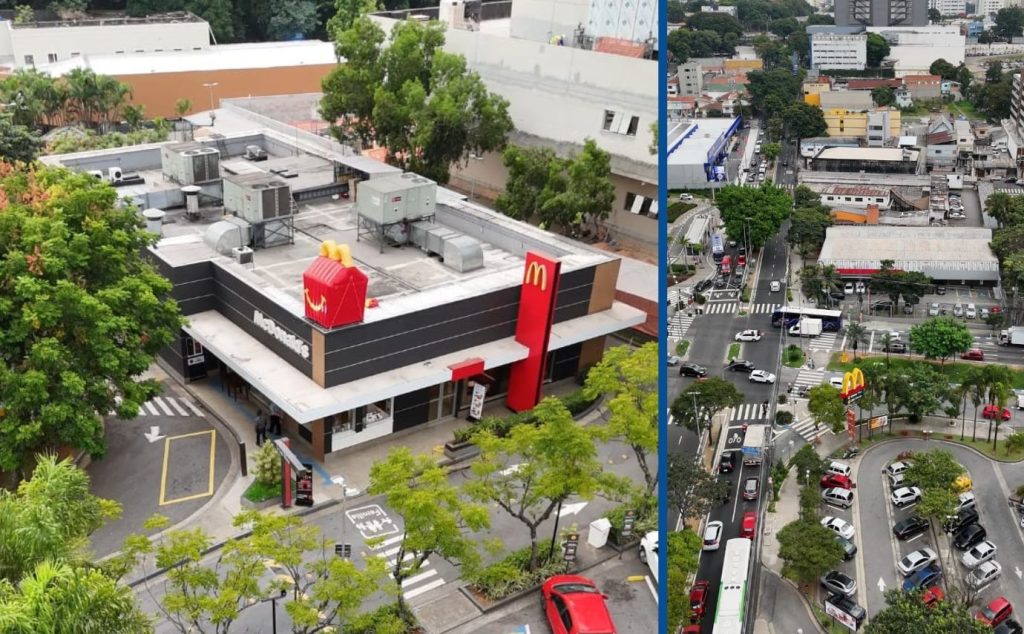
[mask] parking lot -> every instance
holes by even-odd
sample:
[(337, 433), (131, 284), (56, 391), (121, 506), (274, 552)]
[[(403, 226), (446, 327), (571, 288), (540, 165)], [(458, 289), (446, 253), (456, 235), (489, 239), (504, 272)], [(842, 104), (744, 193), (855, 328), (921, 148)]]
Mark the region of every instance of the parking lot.
[[(868, 610), (868, 618), (885, 607), (883, 591), (903, 584), (904, 578), (897, 569), (897, 562), (906, 555), (921, 548), (931, 548), (939, 555), (938, 566), (944, 571), (940, 586), (948, 593), (950, 589), (961, 587), (967, 571), (960, 560), (963, 552), (952, 547), (951, 539), (935, 521), (928, 531), (904, 541), (897, 540), (892, 531), (894, 524), (914, 514), (914, 505), (896, 509), (890, 501), (891, 487), (883, 469), (902, 451), (921, 451), (937, 447), (936, 443), (919, 440), (901, 440), (882, 444), (869, 450), (853, 461), (857, 495), (852, 513), (859, 552), (852, 565), (847, 563), (844, 570), (858, 581), (857, 602)], [(1002, 565), (1002, 576), (977, 593), (972, 605), (979, 608), (996, 597), (1003, 596), (1020, 609), (1024, 609), (1024, 590), (1021, 583), (1024, 547), (1018, 516), (1007, 503), (1008, 494), (1018, 483), (1015, 478), (1020, 471), (1020, 465), (999, 465), (968, 449), (952, 444), (943, 444), (968, 471), (973, 481), (980, 524), (987, 530), (987, 539), (995, 544), (998, 550), (994, 559)], [(1002, 467), (1013, 467), (1011, 483), (1007, 484)]]

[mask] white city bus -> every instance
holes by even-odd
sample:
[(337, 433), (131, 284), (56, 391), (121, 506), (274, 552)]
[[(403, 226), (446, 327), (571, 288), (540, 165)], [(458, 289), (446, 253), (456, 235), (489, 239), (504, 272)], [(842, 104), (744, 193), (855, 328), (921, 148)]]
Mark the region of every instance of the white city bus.
[(750, 571), (750, 559), (753, 542), (749, 539), (735, 538), (727, 541), (714, 624), (713, 634), (742, 634), (748, 598), (747, 593), (747, 582)]

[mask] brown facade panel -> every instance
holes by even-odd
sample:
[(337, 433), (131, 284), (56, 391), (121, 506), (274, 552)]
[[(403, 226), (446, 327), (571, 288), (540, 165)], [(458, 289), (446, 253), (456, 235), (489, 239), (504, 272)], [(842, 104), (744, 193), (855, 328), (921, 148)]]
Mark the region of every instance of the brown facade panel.
[(593, 285), (587, 314), (593, 314), (610, 309), (615, 298), (616, 286), (620, 268), (621, 260), (617, 259), (595, 266)]
[(605, 346), (605, 336), (600, 336), (586, 341), (581, 344), (578, 372), (588, 368), (600, 362), (603, 357)]
[(314, 459), (321, 462), (325, 460), (324, 433), (324, 423), (323, 419), (318, 419), (308, 424), (308, 428), (312, 435), (312, 451)]
[(156, 117), (173, 118), (178, 117), (174, 106), (179, 99), (186, 98), (192, 102), (192, 113), (209, 110), (210, 106), (210, 89), (202, 85), (210, 83), (218, 83), (213, 89), (213, 99), (215, 104), (221, 99), (309, 93), (318, 93), (322, 91), (322, 81), (335, 66), (334, 64), (252, 69), (239, 69), (146, 74), (142, 75), (117, 75), (116, 79), (129, 85), (133, 91), (132, 103), (145, 105), (145, 115), (150, 118)]
[(325, 338), (323, 333), (313, 328), (311, 340), (312, 380), (317, 383), (320, 387), (326, 387), (325, 378)]
[(659, 333), (658, 308), (658, 303), (617, 289), (615, 296), (616, 300), (636, 308), (644, 311), (647, 316), (644, 323), (633, 328), (653, 337), (658, 337)]

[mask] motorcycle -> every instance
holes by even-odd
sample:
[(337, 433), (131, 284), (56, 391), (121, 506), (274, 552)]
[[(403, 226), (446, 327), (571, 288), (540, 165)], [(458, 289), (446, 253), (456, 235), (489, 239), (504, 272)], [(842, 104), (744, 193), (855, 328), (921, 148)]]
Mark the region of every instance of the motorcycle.
[(847, 448), (843, 455), (843, 459), (849, 459), (854, 457), (859, 454), (859, 447), (855, 446)]

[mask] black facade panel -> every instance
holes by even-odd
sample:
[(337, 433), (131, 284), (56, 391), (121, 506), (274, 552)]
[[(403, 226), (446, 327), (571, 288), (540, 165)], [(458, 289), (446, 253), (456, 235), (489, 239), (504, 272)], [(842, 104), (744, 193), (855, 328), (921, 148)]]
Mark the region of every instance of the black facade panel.
[(217, 301), (217, 309), (221, 314), (272, 351), (285, 361), (308, 376), (312, 374), (311, 349), (309, 359), (305, 359), (263, 330), (257, 327), (253, 320), (255, 311), (259, 311), (266, 317), (273, 320), (279, 326), (294, 335), (311, 348), (311, 328), (309, 324), (280, 307), (271, 300), (218, 266), (214, 266), (214, 279)]
[(163, 360), (181, 376), (185, 374), (184, 360), (181, 352), (182, 346), (182, 331), (179, 330), (172, 341), (157, 353), (157, 356)]
[(430, 388), (425, 388), (420, 390), (395, 397), (394, 402), (394, 431), (400, 431), (427, 422), (429, 415)]
[(577, 374), (582, 344), (574, 344), (574, 345), (554, 351), (552, 357), (551, 380), (556, 381), (573, 377)]

